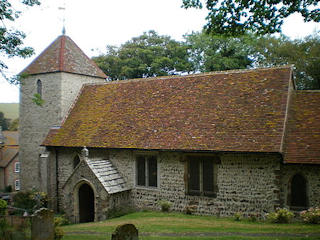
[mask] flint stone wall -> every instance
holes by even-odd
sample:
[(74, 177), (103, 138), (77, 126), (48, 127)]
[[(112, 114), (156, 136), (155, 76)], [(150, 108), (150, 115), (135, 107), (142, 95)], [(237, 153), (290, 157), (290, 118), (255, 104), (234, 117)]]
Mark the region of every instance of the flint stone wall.
[[(164, 200), (172, 201), (172, 210), (184, 212), (187, 206), (194, 205), (197, 214), (204, 214), (226, 216), (232, 216), (235, 212), (240, 212), (246, 215), (253, 214), (258, 216), (262, 216), (267, 212), (273, 211), (276, 207), (280, 206), (279, 198), (280, 192), (280, 156), (272, 154), (220, 154), (221, 164), (216, 164), (218, 192), (216, 197), (192, 196), (186, 194), (185, 175), (185, 167), (186, 163), (183, 159), (183, 153), (171, 152), (154, 152), (158, 160), (158, 188), (152, 188), (136, 186), (135, 163), (136, 154), (144, 152), (128, 150), (89, 149), (89, 157), (99, 157), (110, 160), (127, 182), (128, 186), (132, 188), (131, 195), (131, 203), (138, 208), (161, 209), (157, 201)], [(72, 148), (68, 149), (64, 148), (59, 150), (59, 192), (73, 170), (73, 158), (82, 150), (79, 148)], [(61, 209), (65, 208), (64, 204), (70, 202), (71, 199), (65, 200), (61, 200)], [(104, 206), (103, 199), (96, 199)]]
[[(104, 82), (104, 79), (62, 72), (54, 73), (31, 75), (22, 80), (20, 91), (19, 129), (19, 141), (20, 147), (19, 152), (19, 156), (21, 164), (21, 185), (22, 189), (30, 189), (34, 187), (45, 192), (48, 187), (46, 184), (47, 174), (46, 170), (48, 166), (46, 162), (40, 160), (39, 155), (44, 152), (44, 148), (40, 146), (47, 135), (50, 128), (55, 125), (60, 125), (66, 115), (84, 83)], [(37, 84), (38, 78), (42, 83), (42, 98), (45, 103), (41, 106), (36, 105), (32, 100), (37, 92)]]
[(288, 165), (282, 165), (281, 170), (281, 195), (280, 193), (281, 202), (285, 208), (289, 208), (290, 203), (289, 202), (290, 185), (292, 178), (295, 174), (299, 174), (304, 177), (307, 183), (307, 190), (306, 188), (307, 194), (308, 206), (313, 207), (320, 206), (320, 165), (311, 165), (293, 164)]

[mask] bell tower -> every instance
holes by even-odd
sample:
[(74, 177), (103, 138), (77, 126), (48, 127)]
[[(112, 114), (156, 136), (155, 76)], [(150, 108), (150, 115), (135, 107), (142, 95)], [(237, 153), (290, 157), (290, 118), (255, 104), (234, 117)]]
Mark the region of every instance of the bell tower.
[(104, 83), (106, 76), (91, 59), (87, 57), (79, 47), (75, 44), (71, 38), (63, 34), (56, 39), (28, 66), (21, 72), (20, 99), (19, 134), (19, 145), (20, 143), (19, 157), (21, 164), (21, 186), (23, 190), (34, 188), (42, 191), (46, 191), (48, 178), (47, 169), (47, 162), (40, 159), (45, 149), (40, 146), (47, 134), (50, 128), (54, 126), (59, 126), (64, 118), (68, 113), (69, 109), (75, 100), (83, 84), (88, 83)]

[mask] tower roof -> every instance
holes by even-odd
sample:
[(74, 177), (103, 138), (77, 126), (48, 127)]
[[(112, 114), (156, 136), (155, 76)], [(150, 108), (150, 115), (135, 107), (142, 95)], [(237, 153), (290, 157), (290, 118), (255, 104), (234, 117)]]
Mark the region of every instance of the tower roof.
[(96, 77), (102, 78), (106, 78), (106, 76), (100, 68), (89, 58), (85, 54), (75, 43), (71, 38), (65, 35), (61, 35), (54, 41), (28, 66), (21, 73), (31, 74), (29, 75), (44, 73), (61, 72), (65, 72), (78, 74)]

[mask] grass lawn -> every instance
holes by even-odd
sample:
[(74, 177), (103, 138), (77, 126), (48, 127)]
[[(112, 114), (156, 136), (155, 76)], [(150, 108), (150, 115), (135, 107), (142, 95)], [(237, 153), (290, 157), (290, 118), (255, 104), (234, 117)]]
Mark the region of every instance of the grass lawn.
[(153, 240), (157, 239), (164, 240), (171, 240), (180, 239), (184, 240), (199, 239), (213, 239), (217, 240), (242, 239), (268, 240), (311, 239), (320, 239), (320, 225), (308, 225), (299, 223), (289, 224), (274, 224), (262, 222), (235, 221), (229, 218), (219, 218), (212, 216), (196, 216), (179, 213), (143, 212), (137, 212), (121, 217), (101, 222), (80, 224), (64, 226), (63, 229), (65, 232), (64, 240), (101, 240), (111, 239), (111, 234), (119, 224), (132, 223), (139, 229), (139, 239), (146, 240)]

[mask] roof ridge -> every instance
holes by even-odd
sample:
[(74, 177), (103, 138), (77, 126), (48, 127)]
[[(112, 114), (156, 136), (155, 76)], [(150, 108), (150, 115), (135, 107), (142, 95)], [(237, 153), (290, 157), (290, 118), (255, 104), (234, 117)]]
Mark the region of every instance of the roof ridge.
[(105, 82), (101, 83), (102, 82), (96, 83), (86, 83), (82, 85), (86, 86), (104, 85), (111, 84), (125, 83), (136, 82), (144, 81), (161, 80), (169, 79), (184, 78), (191, 78), (205, 76), (210, 76), (224, 74), (238, 74), (251, 72), (256, 71), (266, 71), (274, 69), (285, 69), (289, 68), (292, 69), (293, 65), (281, 65), (283, 66), (264, 67), (260, 68), (242, 69), (228, 70), (220, 71), (216, 71), (197, 73), (185, 75), (176, 75), (160, 76), (154, 77), (140, 78), (136, 78), (121, 80), (117, 80)]
[(70, 37), (65, 35), (60, 35), (27, 66), (21, 73), (25, 73), (31, 75), (45, 73), (64, 72), (71, 73), (93, 77), (96, 77), (104, 79), (107, 77), (104, 72), (100, 69), (94, 61), (88, 57)]

